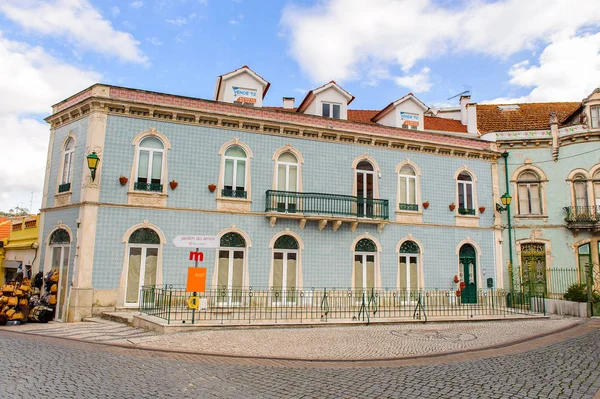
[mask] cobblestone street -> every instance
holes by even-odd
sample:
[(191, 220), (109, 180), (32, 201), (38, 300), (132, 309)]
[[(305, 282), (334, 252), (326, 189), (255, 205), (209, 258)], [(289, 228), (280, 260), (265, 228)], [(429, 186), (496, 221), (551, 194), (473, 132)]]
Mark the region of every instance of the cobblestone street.
[(323, 363), (229, 358), (122, 348), (46, 337), (13, 333), (5, 329), (0, 332), (0, 350), (3, 355), (3, 377), (0, 381), (1, 397), (14, 398), (295, 398), (584, 398), (592, 398), (600, 387), (600, 323), (594, 322), (572, 329), (582, 331), (578, 334), (566, 332), (557, 334), (556, 342), (546, 345), (544, 340), (517, 344), (522, 352), (513, 353), (505, 349), (490, 350), (488, 354), (468, 354), (402, 363), (392, 361)]

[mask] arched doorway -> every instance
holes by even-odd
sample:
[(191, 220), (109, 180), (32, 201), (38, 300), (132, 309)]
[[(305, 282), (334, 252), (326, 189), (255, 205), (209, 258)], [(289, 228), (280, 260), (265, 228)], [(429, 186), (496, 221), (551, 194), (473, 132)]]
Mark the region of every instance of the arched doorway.
[(466, 285), (461, 294), (461, 302), (464, 304), (473, 304), (477, 303), (477, 275), (476, 252), (475, 248), (470, 244), (465, 244), (460, 248), (459, 255), (459, 271), (462, 275), (462, 280)]
[(160, 239), (158, 234), (153, 230), (149, 228), (141, 228), (134, 231), (130, 236), (128, 242), (128, 264), (126, 276), (125, 307), (138, 307), (141, 288), (144, 286), (156, 285), (158, 262), (158, 258), (160, 247)]
[(357, 294), (364, 292), (370, 292), (375, 287), (376, 277), (376, 266), (377, 246), (373, 241), (367, 238), (363, 238), (356, 243), (354, 250), (354, 288), (357, 292)]
[(243, 283), (244, 281), (244, 265), (246, 249), (246, 241), (241, 234), (234, 232), (228, 232), (221, 237), (220, 242), (220, 247), (218, 251), (218, 263), (217, 282), (219, 299), (219, 303), (228, 305), (241, 303)]
[(58, 291), (57, 289), (55, 320), (67, 321), (68, 317), (68, 302), (70, 291), (69, 277), (70, 265), (70, 248), (71, 240), (69, 232), (64, 229), (56, 229), (50, 237), (49, 243), (51, 254), (51, 270), (59, 272)]
[(299, 248), (298, 241), (290, 235), (282, 235), (274, 242), (273, 257), (273, 284), (272, 284), (274, 299), (283, 304), (295, 303), (296, 299), (296, 290), (298, 286), (298, 252)]

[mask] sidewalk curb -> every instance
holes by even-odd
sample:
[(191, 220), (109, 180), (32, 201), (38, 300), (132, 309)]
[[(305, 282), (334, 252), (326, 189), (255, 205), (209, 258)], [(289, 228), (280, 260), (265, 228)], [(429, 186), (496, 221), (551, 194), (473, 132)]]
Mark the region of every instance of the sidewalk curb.
[(44, 335), (44, 334), (16, 331), (10, 331), (7, 329), (0, 329), (0, 333), (16, 334), (27, 336), (37, 336), (51, 339), (110, 347), (169, 354), (178, 354), (205, 357), (231, 359), (252, 360), (265, 360), (283, 362), (299, 362), (319, 364), (320, 363), (332, 363), (336, 364), (351, 363), (380, 363), (421, 359), (433, 359), (505, 348), (557, 334), (590, 324), (590, 320), (583, 321), (566, 327), (536, 335), (528, 337), (493, 345), (450, 352), (382, 358), (333, 359), (315, 359), (284, 357), (244, 355), (226, 354), (207, 352), (187, 351), (171, 349), (156, 348), (116, 343), (90, 341), (76, 338), (70, 338)]

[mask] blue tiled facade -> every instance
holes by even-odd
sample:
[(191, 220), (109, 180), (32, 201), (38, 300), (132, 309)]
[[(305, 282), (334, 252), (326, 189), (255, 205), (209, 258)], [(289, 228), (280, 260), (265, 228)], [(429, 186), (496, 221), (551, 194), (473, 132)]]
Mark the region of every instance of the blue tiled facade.
[[(299, 138), (278, 136), (109, 115), (107, 121), (105, 145), (102, 155), (102, 169), (92, 283), (94, 289), (118, 291), (126, 248), (121, 238), (129, 228), (146, 220), (161, 229), (168, 241), (162, 246), (163, 283), (183, 284), (189, 264), (187, 249), (175, 248), (170, 241), (178, 234), (215, 235), (224, 229), (234, 225), (249, 235), (252, 245), (248, 252), (250, 286), (267, 287), (272, 255), (269, 243), (274, 235), (288, 228), (303, 239), (302, 264), (304, 287), (350, 287), (352, 283), (352, 243), (360, 234), (368, 233), (381, 244), (380, 270), (383, 287), (396, 288), (398, 263), (396, 249), (399, 241), (412, 235), (422, 246), (425, 288), (453, 288), (452, 278), (458, 270), (457, 245), (468, 237), (481, 248), (480, 265), (485, 278), (495, 276), (493, 230), (491, 162), (351, 144), (327, 143)], [(315, 221), (309, 221), (302, 230), (297, 221), (280, 218), (272, 229), (265, 214), (265, 192), (272, 188), (274, 168), (273, 152), (289, 143), (303, 155), (302, 176), (303, 192), (310, 192), (351, 195), (355, 178), (352, 163), (358, 157), (366, 153), (378, 163), (381, 175), (378, 180), (379, 198), (389, 199), (391, 223), (379, 234), (376, 224), (360, 224), (354, 233), (347, 222), (334, 232), (330, 225), (320, 232)], [(163, 182), (175, 180), (180, 184), (176, 190), (168, 189), (167, 209), (127, 207), (128, 186), (119, 185), (119, 175), (130, 176), (135, 153), (134, 138), (153, 127), (170, 141), (171, 149), (167, 151), (168, 173)], [(254, 152), (250, 164), (252, 198), (251, 215), (216, 211), (216, 193), (210, 193), (207, 186), (218, 182), (221, 162), (219, 152), (222, 145), (236, 137)], [(420, 168), (421, 199), (430, 203), (429, 209), (423, 210), (423, 224), (414, 225), (394, 223), (397, 182), (396, 166), (407, 158)], [(491, 210), (481, 214), (478, 228), (456, 227), (455, 213), (449, 211), (448, 205), (456, 200), (456, 172), (465, 166), (475, 174), (478, 205)], [(53, 193), (59, 167), (60, 145), (69, 131), (77, 135), (76, 166), (83, 166), (83, 140), (87, 118), (57, 130), (55, 137), (49, 192)], [(73, 187), (73, 208), (47, 212), (44, 235), (60, 220), (76, 232), (79, 210), (76, 206), (81, 175), (76, 169)], [(210, 282), (215, 262), (216, 249), (205, 250), (205, 262)]]

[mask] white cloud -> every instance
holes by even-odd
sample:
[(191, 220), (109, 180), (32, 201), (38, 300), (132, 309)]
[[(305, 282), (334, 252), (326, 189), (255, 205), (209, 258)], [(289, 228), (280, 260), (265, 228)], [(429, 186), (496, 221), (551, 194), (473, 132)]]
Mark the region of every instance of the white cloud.
[(432, 85), (429, 80), (429, 76), (430, 70), (427, 66), (417, 73), (412, 75), (407, 75), (400, 77), (395, 77), (394, 79), (395, 83), (399, 86), (405, 87), (413, 91), (418, 93), (425, 92), (429, 91)]
[(21, 25), (27, 30), (58, 37), (66, 37), (77, 46), (80, 51), (95, 51), (110, 56), (116, 57), (124, 61), (144, 64), (149, 61), (139, 48), (139, 43), (131, 34), (114, 29), (110, 21), (106, 20), (87, 0), (5, 0), (0, 3), (0, 12), (13, 21)]
[(18, 113), (22, 114), (49, 113), (51, 105), (71, 95), (100, 80), (100, 75), (95, 72), (82, 70), (64, 63), (48, 54), (42, 47), (33, 47), (25, 43), (8, 40), (0, 34), (0, 88), (0, 116), (4, 113)]
[[(431, 0), (323, 0), (312, 6), (291, 5), (285, 8), (282, 15), (281, 24), (289, 39), (290, 52), (305, 73), (316, 83), (332, 80), (355, 80), (369, 75), (369, 71), (374, 67), (390, 70), (399, 68), (406, 76), (401, 77), (401, 82), (407, 83), (410, 76), (415, 80), (422, 73), (411, 71), (417, 62), (424, 62), (451, 53), (471, 52), (502, 58), (541, 43), (548, 43), (574, 36), (582, 27), (600, 24), (600, 8), (595, 0), (580, 0), (575, 8), (572, 2), (561, 0), (509, 0), (490, 2), (476, 1), (464, 2), (449, 9)], [(426, 87), (421, 79), (420, 87)]]
[(138, 9), (144, 6), (144, 2), (142, 1), (135, 1), (129, 4), (133, 8)]
[(156, 37), (152, 37), (150, 38), (146, 38), (146, 41), (151, 44), (157, 46), (163, 45), (162, 44), (162, 42)]
[(166, 20), (166, 22), (178, 26), (182, 26), (187, 24), (188, 22), (186, 18), (184, 17), (176, 17), (178, 18), (170, 19)]
[(239, 23), (237, 20), (233, 19), (229, 21), (229, 25), (230, 24), (234, 25)]
[(304, 95), (309, 91), (308, 89), (300, 88), (294, 88), (293, 91), (298, 93)]
[(514, 64), (509, 73), (511, 77), (510, 83), (519, 87), (533, 88), (529, 94), (515, 98), (498, 98), (491, 101), (495, 103), (537, 102), (550, 101), (580, 101), (600, 85), (600, 33), (592, 35), (560, 39), (546, 47), (539, 57), (539, 65), (530, 65), (529, 60)]
[(116, 6), (113, 6), (111, 10), (111, 11), (113, 15), (113, 17), (117, 17), (120, 13), (120, 8)]
[(11, 145), (0, 145), (0, 170), (4, 171), (2, 178), (2, 191), (7, 194), (0, 197), (0, 209), (6, 210), (15, 206), (29, 207), (31, 192), (34, 192), (34, 212), (39, 207), (44, 176), (49, 134), (49, 125), (28, 115), (35, 114), (48, 115), (51, 111), (50, 106), (100, 80), (101, 76), (96, 72), (82, 70), (67, 64), (49, 54), (42, 48), (6, 39), (0, 34), (0, 94), (0, 125), (2, 129), (0, 133), (1, 142)]

